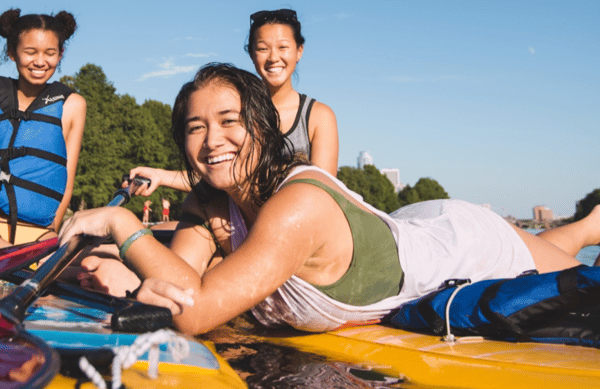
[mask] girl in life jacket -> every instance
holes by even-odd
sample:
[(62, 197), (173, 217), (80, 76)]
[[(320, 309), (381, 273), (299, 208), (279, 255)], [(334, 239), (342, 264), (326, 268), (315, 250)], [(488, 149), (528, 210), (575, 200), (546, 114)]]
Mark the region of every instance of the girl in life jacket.
[(55, 15), (34, 14), (22, 15), (19, 9), (11, 9), (0, 15), (0, 35), (6, 39), (6, 43), (3, 60), (13, 60), (18, 74), (17, 80), (0, 76), (0, 245), (15, 244), (49, 238), (58, 230), (71, 198), (82, 139), (86, 112), (85, 99), (60, 82), (48, 83), (62, 60), (65, 43), (76, 30), (76, 22), (72, 14), (62, 11)]

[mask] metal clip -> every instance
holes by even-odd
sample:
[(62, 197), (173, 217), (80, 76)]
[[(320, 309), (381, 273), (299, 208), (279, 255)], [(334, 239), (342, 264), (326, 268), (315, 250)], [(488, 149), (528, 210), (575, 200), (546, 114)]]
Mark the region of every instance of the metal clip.
[(10, 173), (7, 173), (3, 171), (0, 171), (0, 182), (4, 182), (9, 183), (11, 178), (12, 177)]

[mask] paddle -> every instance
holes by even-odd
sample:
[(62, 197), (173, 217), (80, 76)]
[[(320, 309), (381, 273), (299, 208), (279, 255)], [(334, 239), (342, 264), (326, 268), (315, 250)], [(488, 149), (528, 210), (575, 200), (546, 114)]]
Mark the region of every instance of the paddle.
[[(56, 277), (69, 265), (79, 251), (89, 244), (102, 242), (102, 238), (86, 236), (78, 236), (63, 245), (36, 270), (31, 276), (18, 286), (7, 296), (0, 300), (0, 367), (0, 388), (4, 387), (17, 388), (22, 387), (33, 388), (44, 387), (56, 374), (60, 364), (58, 354), (40, 339), (24, 331), (22, 324), (27, 307), (33, 303)], [(147, 183), (146, 179), (135, 177), (128, 188), (118, 190), (108, 206), (118, 206), (130, 200), (130, 193), (135, 191), (139, 186)]]
[[(171, 313), (168, 309), (142, 303), (134, 299), (128, 298), (118, 298), (102, 292), (85, 289), (78, 286), (60, 281), (54, 281), (48, 287), (46, 292), (62, 299), (85, 305), (88, 307), (98, 309), (112, 314), (111, 323), (111, 329), (115, 331), (133, 333), (140, 333), (154, 331), (169, 326), (172, 322), (172, 317)], [(2, 276), (2, 279), (16, 284), (22, 282), (30, 277), (31, 272), (27, 270), (20, 270), (13, 273)]]
[(10, 246), (0, 249), (0, 276), (11, 273), (17, 270), (25, 268), (45, 257), (54, 251), (58, 248), (58, 238), (57, 237), (42, 241), (37, 241), (26, 243), (20, 245)]

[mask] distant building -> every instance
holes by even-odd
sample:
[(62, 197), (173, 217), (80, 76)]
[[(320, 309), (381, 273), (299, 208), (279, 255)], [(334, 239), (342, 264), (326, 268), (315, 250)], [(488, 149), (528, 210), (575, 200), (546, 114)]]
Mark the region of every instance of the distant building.
[(545, 206), (537, 206), (533, 208), (533, 217), (534, 221), (539, 222), (546, 222), (553, 221), (554, 219), (553, 213), (551, 209), (550, 209)]
[(362, 151), (359, 153), (358, 162), (358, 168), (360, 169), (364, 169), (364, 166), (369, 165), (374, 165), (372, 156), (370, 155), (368, 151)]
[(383, 168), (385, 169), (380, 169), (380, 172), (388, 178), (390, 182), (394, 185), (395, 192), (397, 193), (402, 190), (405, 186), (405, 185), (401, 183), (400, 178), (399, 169), (389, 169)]

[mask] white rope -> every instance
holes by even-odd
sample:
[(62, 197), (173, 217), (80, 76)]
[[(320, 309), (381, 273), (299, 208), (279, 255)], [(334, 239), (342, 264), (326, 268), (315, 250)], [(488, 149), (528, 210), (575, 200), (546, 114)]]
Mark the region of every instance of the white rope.
[(86, 357), (82, 356), (79, 361), (79, 366), (82, 372), (84, 372), (86, 375), (95, 386), (100, 389), (106, 389), (106, 383), (94, 366), (90, 364)]
[(451, 333), (450, 316), (450, 308), (451, 304), (455, 297), (461, 289), (471, 284), (471, 280), (466, 280), (466, 282), (457, 286), (455, 290), (452, 293), (446, 305), (445, 311), (446, 327), (447, 333), (443, 340), (447, 342), (455, 342), (455, 336)]
[[(114, 356), (112, 363), (112, 389), (117, 389), (121, 387), (121, 383), (122, 370), (130, 367), (144, 354), (148, 351), (148, 374), (150, 378), (155, 379), (158, 377), (158, 368), (160, 351), (159, 346), (166, 343), (167, 348), (175, 362), (178, 362), (189, 355), (190, 346), (187, 340), (168, 329), (164, 329), (154, 332), (141, 335), (129, 346), (122, 346), (113, 348)], [(100, 389), (106, 389), (106, 384), (95, 368), (89, 363), (85, 357), (80, 357), (80, 368), (88, 377), (93, 384)]]

